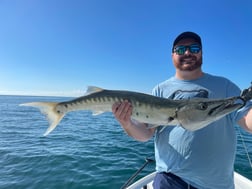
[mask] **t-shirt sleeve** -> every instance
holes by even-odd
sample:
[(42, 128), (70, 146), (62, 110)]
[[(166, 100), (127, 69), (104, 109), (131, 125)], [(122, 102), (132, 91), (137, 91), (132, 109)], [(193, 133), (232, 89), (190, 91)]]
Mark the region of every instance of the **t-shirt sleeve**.
[(248, 101), (247, 101), (246, 105), (240, 109), (236, 112), (236, 116), (235, 119), (236, 123), (243, 117), (245, 116), (252, 107), (252, 100)]
[[(241, 118), (245, 116), (252, 107), (252, 100), (250, 100), (246, 102), (245, 106), (244, 106), (236, 111), (235, 113), (234, 111), (233, 121), (234, 121), (236, 125), (237, 123)], [(228, 87), (228, 96), (239, 96), (241, 94), (241, 90), (236, 85), (232, 83), (230, 83), (230, 85)]]

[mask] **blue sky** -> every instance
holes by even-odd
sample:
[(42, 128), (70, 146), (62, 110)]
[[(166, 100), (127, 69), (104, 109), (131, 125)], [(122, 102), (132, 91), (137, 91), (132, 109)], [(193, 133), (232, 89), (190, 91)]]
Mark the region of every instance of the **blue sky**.
[(140, 0), (14, 0), (0, 0), (0, 94), (18, 94), (76, 96), (84, 94), (87, 86), (91, 85), (111, 89), (120, 89), (131, 90), (149, 93), (156, 84), (174, 75), (174, 70), (171, 59), (171, 46), (174, 39), (178, 34), (184, 31), (194, 31), (202, 37), (203, 47), (203, 71), (210, 73), (225, 76), (242, 88), (247, 88), (252, 80), (252, 63), (251, 59), (252, 51), (251, 47), (252, 41), (252, 2), (248, 0), (218, 0), (204, 1), (200, 0), (190, 1), (186, 0), (174, 1), (166, 0), (160, 1)]

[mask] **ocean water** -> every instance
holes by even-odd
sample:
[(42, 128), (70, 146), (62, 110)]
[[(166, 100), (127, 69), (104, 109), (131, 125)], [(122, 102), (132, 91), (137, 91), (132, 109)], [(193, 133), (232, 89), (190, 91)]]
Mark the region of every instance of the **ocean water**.
[[(31, 189), (77, 189), (81, 188), (94, 189), (107, 189), (120, 188), (128, 179), (133, 174), (145, 163), (145, 158), (153, 158), (153, 140), (145, 143), (135, 141), (126, 135), (117, 122), (113, 117), (111, 113), (107, 113), (97, 116), (92, 116), (91, 112), (84, 111), (80, 111), (68, 114), (54, 131), (46, 137), (42, 136), (46, 129), (48, 124), (45, 118), (37, 109), (28, 107), (21, 107), (17, 105), (25, 102), (40, 101), (60, 101), (69, 100), (69, 98), (55, 97), (4, 96), (0, 96), (0, 167), (0, 188)], [(239, 130), (238, 135), (238, 140), (237, 153), (235, 165), (235, 170), (248, 178), (252, 179), (252, 169), (249, 163), (244, 145), (248, 151), (250, 158), (252, 158), (252, 135)], [(154, 171), (154, 163), (147, 166), (138, 178), (150, 172)], [(241, 138), (239, 133), (240, 131), (243, 137)]]

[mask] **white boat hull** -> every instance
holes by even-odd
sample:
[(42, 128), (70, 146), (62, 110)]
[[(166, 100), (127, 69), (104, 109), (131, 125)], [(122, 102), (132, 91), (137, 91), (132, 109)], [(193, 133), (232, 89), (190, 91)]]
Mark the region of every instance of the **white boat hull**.
[[(156, 172), (154, 172), (150, 174), (137, 181), (128, 187), (126, 188), (129, 189), (141, 189), (145, 187), (143, 186), (146, 186), (145, 189), (153, 189), (152, 184), (153, 180), (155, 176)], [(252, 181), (236, 172), (234, 172), (234, 175), (235, 189), (252, 189)]]

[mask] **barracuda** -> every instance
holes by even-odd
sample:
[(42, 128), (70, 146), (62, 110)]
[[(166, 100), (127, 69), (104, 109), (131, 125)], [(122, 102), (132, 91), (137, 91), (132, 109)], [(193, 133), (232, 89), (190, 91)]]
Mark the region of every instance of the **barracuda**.
[(45, 136), (55, 129), (61, 120), (68, 112), (80, 110), (91, 110), (94, 116), (105, 112), (112, 112), (112, 105), (116, 102), (120, 102), (127, 100), (132, 103), (133, 109), (132, 118), (138, 121), (146, 123), (151, 127), (155, 127), (161, 125), (165, 126), (178, 124), (187, 130), (194, 131), (202, 128), (228, 114), (240, 108), (245, 104), (240, 101), (241, 97), (234, 97), (223, 99), (215, 99), (217, 100), (206, 99), (172, 100), (141, 93), (129, 91), (111, 90), (107, 90), (96, 87), (89, 87), (86, 94), (84, 96), (65, 102), (34, 102), (22, 104), (20, 106), (30, 106), (39, 108), (42, 113), (46, 115), (50, 125), (44, 135)]

